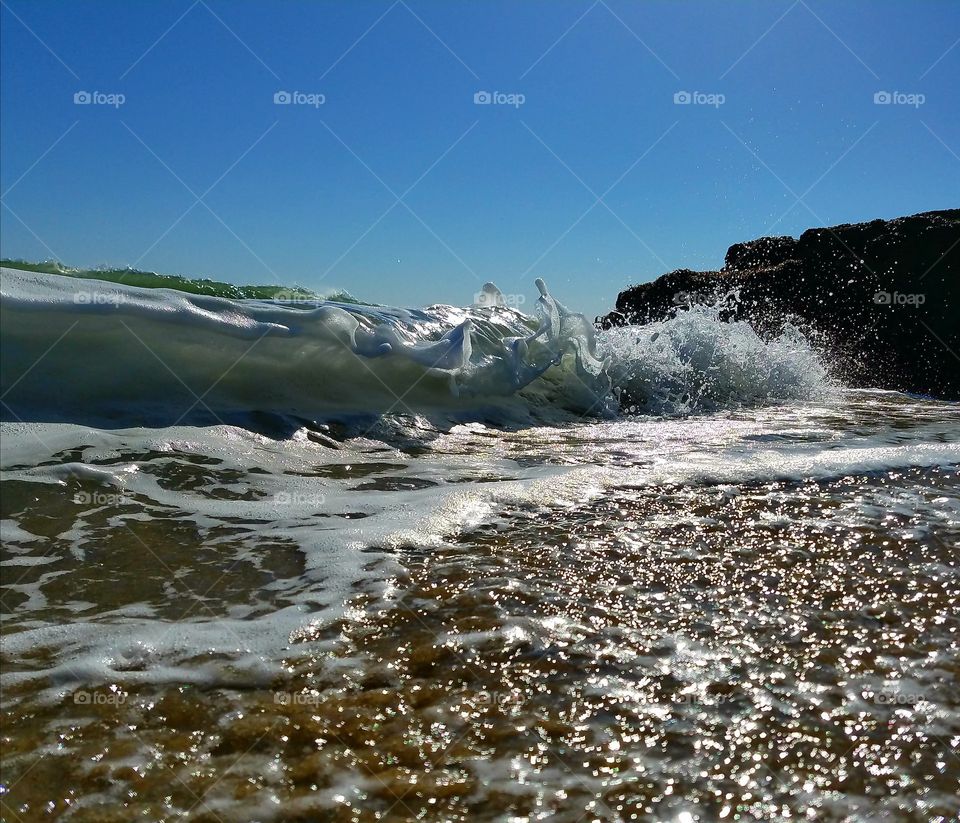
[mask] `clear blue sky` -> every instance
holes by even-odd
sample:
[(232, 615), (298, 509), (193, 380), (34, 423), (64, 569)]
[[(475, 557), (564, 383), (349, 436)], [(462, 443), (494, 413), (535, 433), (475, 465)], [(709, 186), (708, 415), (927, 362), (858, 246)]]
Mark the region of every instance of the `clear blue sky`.
[[(678, 267), (717, 268), (728, 244), (757, 236), (960, 205), (960, 3), (953, 1), (626, 2), (622, 0), (323, 2), (2, 2), (2, 254), (85, 266), (121, 265), (243, 282), (342, 287), (369, 300), (411, 306), (433, 302), (468, 303), (485, 279), (512, 293), (536, 294), (531, 281), (541, 275), (561, 301), (592, 314), (608, 309), (621, 288)], [(273, 103), (277, 91), (325, 95), (323, 105)], [(524, 95), (523, 105), (474, 103), (477, 91)], [(123, 105), (73, 102), (80, 91), (125, 95)], [(676, 104), (673, 95), (683, 91), (725, 96), (721, 105), (699, 102)], [(899, 102), (877, 105), (875, 93), (900, 91)], [(922, 105), (909, 105), (909, 94), (924, 94)]]

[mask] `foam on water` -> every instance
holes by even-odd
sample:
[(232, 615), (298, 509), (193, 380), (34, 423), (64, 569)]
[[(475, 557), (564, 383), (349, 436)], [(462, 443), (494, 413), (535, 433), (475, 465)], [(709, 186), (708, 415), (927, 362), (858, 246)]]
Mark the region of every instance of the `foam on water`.
[[(135, 682), (262, 683), (299, 654), (316, 654), (316, 645), (294, 642), (347, 613), (352, 598), (361, 592), (376, 599), (386, 597), (393, 580), (405, 573), (394, 553), (401, 546), (437, 547), (461, 533), (521, 510), (549, 512), (575, 506), (619, 488), (730, 488), (742, 483), (836, 477), (909, 467), (947, 466), (960, 463), (960, 428), (955, 423), (952, 437), (934, 436), (923, 415), (958, 414), (947, 405), (910, 411), (914, 429), (908, 433), (894, 427), (878, 435), (830, 427), (835, 409), (810, 403), (757, 410), (736, 418), (725, 412), (692, 420), (638, 419), (498, 432), (479, 424), (460, 425), (443, 434), (407, 421), (406, 438), (418, 455), (368, 435), (331, 446), (316, 442), (307, 429), (280, 441), (231, 426), (93, 430), (71, 424), (3, 423), (4, 480), (49, 488), (71, 504), (66, 528), (54, 537), (30, 532), (29, 510), (4, 523), (4, 539), (22, 564), (68, 551), (85, 563), (111, 563), (101, 546), (116, 533), (162, 558), (162, 547), (147, 544), (136, 527), (159, 519), (185, 526), (205, 545), (222, 542), (225, 527), (239, 545), (224, 549), (235, 563), (258, 564), (264, 546), (283, 545), (303, 556), (303, 571), (271, 583), (272, 596), (283, 595), (281, 608), (244, 607), (173, 622), (164, 619), (156, 603), (127, 603), (92, 620), (79, 613), (67, 622), (46, 622), (45, 581), (11, 587), (27, 598), (18, 611), (22, 629), (3, 638), (4, 653), (18, 659), (48, 648), (57, 661), (43, 671), (61, 689), (81, 682), (110, 682), (119, 677)], [(37, 677), (38, 670), (6, 668), (5, 683)], [(226, 656), (231, 664), (196, 663), (198, 655)]]

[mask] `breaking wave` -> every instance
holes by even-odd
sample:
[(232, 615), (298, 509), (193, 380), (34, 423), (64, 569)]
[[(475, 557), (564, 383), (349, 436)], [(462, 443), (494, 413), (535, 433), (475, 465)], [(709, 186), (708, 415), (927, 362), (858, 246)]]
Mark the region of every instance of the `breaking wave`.
[(820, 357), (801, 332), (789, 327), (776, 339), (761, 339), (747, 323), (723, 321), (718, 307), (692, 307), (663, 322), (598, 332), (588, 319), (557, 302), (541, 279), (534, 317), (507, 307), (495, 286), (487, 284), (479, 304), (465, 308), (438, 305), (416, 310), (374, 306), (276, 289), (269, 298), (234, 298), (4, 268), (2, 272), (2, 385), (7, 419), (85, 422), (98, 425), (239, 422), (263, 414), (317, 421), (404, 414), (515, 423), (639, 413), (676, 414), (781, 400), (814, 398), (831, 385)]

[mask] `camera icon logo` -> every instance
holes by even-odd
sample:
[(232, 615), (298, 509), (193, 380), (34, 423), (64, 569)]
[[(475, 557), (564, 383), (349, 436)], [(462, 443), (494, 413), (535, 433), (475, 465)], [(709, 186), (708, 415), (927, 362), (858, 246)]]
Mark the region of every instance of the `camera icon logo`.
[(492, 103), (492, 95), (486, 91), (479, 91), (474, 94), (474, 103), (478, 105), (486, 105)]
[(79, 91), (74, 93), (73, 98), (74, 104), (83, 105), (91, 104), (92, 100), (92, 95), (86, 91)]
[(891, 293), (884, 291), (875, 293), (873, 300), (874, 303), (880, 305), (890, 305), (892, 301)]
[(673, 98), (674, 104), (685, 105), (692, 103), (692, 96), (690, 92), (686, 91), (679, 91), (673, 94)]
[(892, 96), (890, 92), (886, 91), (879, 91), (874, 94), (873, 98), (874, 104), (883, 105), (887, 105), (892, 103)]
[(292, 103), (292, 97), (290, 93), (286, 91), (277, 91), (273, 96), (273, 103), (279, 105), (286, 105)]

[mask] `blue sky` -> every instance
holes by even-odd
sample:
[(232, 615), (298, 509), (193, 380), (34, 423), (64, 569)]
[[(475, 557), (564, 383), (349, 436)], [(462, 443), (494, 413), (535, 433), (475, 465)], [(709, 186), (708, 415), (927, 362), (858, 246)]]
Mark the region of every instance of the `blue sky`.
[[(296, 283), (316, 288), (341, 287), (369, 300), (409, 306), (438, 302), (468, 304), (486, 279), (532, 300), (534, 277), (544, 277), (561, 301), (592, 314), (609, 309), (621, 288), (678, 267), (717, 268), (728, 245), (752, 237), (959, 205), (960, 179), (960, 4), (952, 0), (917, 2), (624, 2), (620, 0), (530, 2), (286, 2), (44, 3), (2, 0), (1, 254), (84, 266), (119, 265), (247, 283)], [(277, 92), (301, 92), (294, 103), (274, 103)], [(492, 103), (475, 103), (480, 91), (501, 93)], [(91, 103), (74, 102), (79, 92), (99, 93)]]

